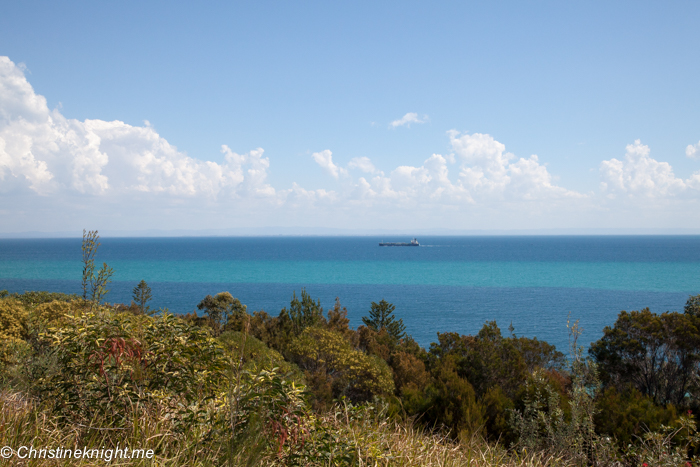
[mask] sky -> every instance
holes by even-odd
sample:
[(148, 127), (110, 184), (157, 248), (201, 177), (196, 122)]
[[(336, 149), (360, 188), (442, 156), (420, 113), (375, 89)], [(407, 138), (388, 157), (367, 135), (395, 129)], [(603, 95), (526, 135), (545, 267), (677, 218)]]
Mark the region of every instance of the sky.
[(697, 33), (699, 2), (429, 2), (131, 2), (21, 2), (5, 2), (0, 15), (0, 233), (109, 231), (190, 230), (324, 232), (328, 229), (358, 233), (382, 230), (458, 232), (462, 231), (550, 229), (659, 229), (700, 232), (700, 37)]

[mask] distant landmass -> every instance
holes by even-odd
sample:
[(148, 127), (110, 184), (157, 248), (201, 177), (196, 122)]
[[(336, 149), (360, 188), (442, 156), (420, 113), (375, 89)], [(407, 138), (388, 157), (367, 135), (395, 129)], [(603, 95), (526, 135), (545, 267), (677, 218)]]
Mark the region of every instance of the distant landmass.
[[(377, 236), (416, 237), (425, 235), (436, 236), (509, 236), (550, 235), (700, 235), (700, 229), (682, 228), (561, 228), (539, 229), (457, 229), (435, 228), (408, 230), (410, 229), (348, 229), (317, 227), (282, 227), (278, 226), (225, 229), (181, 229), (163, 230), (157, 229), (131, 230), (101, 229), (97, 226), (86, 226), (86, 228), (97, 228), (102, 237), (198, 237), (221, 236)], [(82, 236), (82, 230), (75, 231), (48, 231), (0, 232), (0, 238), (74, 238)]]

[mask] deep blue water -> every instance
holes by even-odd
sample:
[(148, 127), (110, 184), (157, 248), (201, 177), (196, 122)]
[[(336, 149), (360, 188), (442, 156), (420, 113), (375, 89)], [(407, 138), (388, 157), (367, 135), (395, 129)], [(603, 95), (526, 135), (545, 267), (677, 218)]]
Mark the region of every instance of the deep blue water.
[[(533, 237), (420, 237), (421, 247), (378, 247), (378, 241), (408, 241), (402, 238), (344, 237), (178, 238), (103, 238), (96, 260), (106, 262), (116, 271), (108, 301), (129, 303), (133, 287), (143, 278), (153, 288), (153, 305), (181, 313), (192, 311), (205, 295), (228, 290), (252, 310), (264, 310), (274, 315), (303, 287), (326, 308), (332, 307), (336, 297), (347, 307), (352, 326), (358, 326), (372, 303), (384, 298), (396, 305), (396, 314), (404, 320), (408, 331), (422, 346), (436, 340), (436, 332), (453, 331), (465, 334), (475, 334), (486, 320), (496, 320), (505, 334), (511, 321), (517, 334), (546, 340), (567, 351), (567, 315), (579, 320), (584, 329), (583, 345), (600, 337), (604, 326), (613, 324), (619, 311), (649, 307), (653, 312), (681, 311), (688, 295), (700, 293), (700, 236)], [(0, 240), (0, 288), (12, 291), (45, 290), (80, 293), (81, 258), (80, 239)]]

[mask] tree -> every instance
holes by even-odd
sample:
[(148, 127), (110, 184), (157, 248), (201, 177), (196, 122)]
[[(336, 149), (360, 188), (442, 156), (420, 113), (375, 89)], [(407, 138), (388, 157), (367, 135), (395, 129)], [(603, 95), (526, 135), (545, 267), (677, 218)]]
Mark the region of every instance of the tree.
[(591, 345), (589, 352), (599, 364), (603, 381), (608, 386), (613, 386), (623, 392), (629, 384), (644, 395), (652, 398), (657, 405), (675, 404), (685, 405), (692, 401), (687, 400), (688, 395), (697, 400), (696, 384), (700, 358), (700, 333), (698, 329), (699, 319), (691, 314), (672, 313), (668, 312), (660, 315), (650, 312), (648, 308), (640, 311), (621, 312), (613, 327), (606, 327), (602, 338)]
[(314, 326), (324, 323), (325, 319), (323, 315), (323, 309), (320, 304), (320, 300), (314, 301), (303, 287), (301, 293), (301, 301), (297, 298), (294, 291), (293, 296), (291, 301), (289, 310), (283, 308), (282, 313), (287, 315), (291, 321), (294, 333), (298, 335), (307, 327)]
[(700, 317), (700, 295), (696, 295), (689, 297), (684, 308), (684, 313), (690, 315), (697, 317)]
[(141, 314), (145, 314), (150, 308), (145, 304), (152, 299), (151, 289), (144, 280), (141, 280), (137, 286), (133, 290), (133, 299), (135, 303), (136, 303), (140, 310)]
[(211, 321), (215, 332), (218, 333), (224, 325), (228, 323), (229, 319), (236, 314), (244, 314), (247, 307), (241, 303), (238, 299), (233, 297), (229, 292), (221, 292), (212, 297), (211, 295), (207, 295), (196, 307), (200, 310), (204, 310)]
[(377, 332), (384, 330), (397, 341), (405, 337), (405, 326), (401, 318), (397, 320), (393, 314), (395, 310), (395, 306), (383, 299), (379, 303), (371, 302), (370, 316), (362, 318), (363, 323), (369, 328)]
[(105, 263), (95, 276), (95, 256), (100, 245), (98, 231), (87, 231), (83, 229), (82, 252), (83, 269), (82, 278), (83, 300), (90, 303), (90, 309), (98, 304), (109, 291), (106, 287), (111, 281), (113, 270)]

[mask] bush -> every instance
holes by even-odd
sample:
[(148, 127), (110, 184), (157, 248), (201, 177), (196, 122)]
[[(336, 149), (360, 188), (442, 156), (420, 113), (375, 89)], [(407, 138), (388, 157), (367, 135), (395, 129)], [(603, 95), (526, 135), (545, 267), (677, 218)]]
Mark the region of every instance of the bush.
[(235, 331), (227, 331), (217, 338), (224, 348), (224, 352), (235, 365), (241, 364), (241, 368), (248, 371), (271, 370), (276, 369), (279, 373), (300, 384), (305, 384), (304, 377), (298, 366), (285, 360), (283, 356), (278, 352), (268, 347), (262, 342), (253, 336)]
[(465, 379), (460, 377), (457, 371), (456, 359), (453, 355), (442, 359), (437, 367), (433, 369), (433, 382), (426, 390), (424, 405), (421, 409), (423, 420), (434, 428), (446, 428), (453, 438), (467, 438), (482, 431), (485, 423), (485, 409), (477, 400), (473, 386)]
[(20, 349), (25, 347), (29, 332), (28, 320), (29, 314), (25, 306), (16, 299), (0, 299), (0, 365), (4, 366), (16, 362), (15, 354), (20, 351)]
[(21, 294), (17, 293), (9, 294), (9, 297), (14, 299), (29, 307), (34, 307), (45, 303), (49, 303), (55, 301), (69, 302), (82, 299), (78, 295), (43, 291), (27, 291)]
[(308, 373), (307, 378), (308, 382), (317, 381), (329, 381), (332, 389), (332, 396), (336, 398), (344, 395), (355, 401), (368, 400), (377, 395), (387, 395), (393, 393), (394, 385), (391, 370), (383, 360), (375, 356), (371, 356), (352, 348), (351, 344), (344, 339), (342, 334), (324, 329), (316, 328), (306, 328), (302, 334), (292, 341), (289, 348), (289, 353), (292, 360)]
[(596, 428), (599, 433), (606, 434), (616, 439), (620, 445), (626, 446), (642, 437), (647, 432), (660, 430), (663, 426), (667, 426), (677, 419), (677, 415), (675, 407), (671, 405), (665, 407), (657, 406), (651, 398), (640, 393), (637, 389), (629, 387), (620, 392), (614, 387), (610, 387), (601, 394), (596, 402), (599, 412), (595, 417)]
[(139, 316), (100, 309), (96, 313), (90, 312), (76, 317), (68, 316), (66, 324), (60, 328), (51, 328), (45, 337), (51, 342), (51, 353), (57, 364), (39, 379), (37, 395), (53, 406), (55, 410), (68, 420), (90, 420), (97, 417), (121, 424), (131, 422), (121, 419), (120, 414), (131, 413), (131, 407), (138, 404), (146, 405), (152, 401), (164, 401), (171, 406), (173, 416), (184, 420), (193, 416), (191, 404), (213, 398), (216, 391), (225, 381), (223, 372), (226, 364), (221, 346), (202, 329), (190, 326), (182, 320), (166, 313), (157, 317)]

